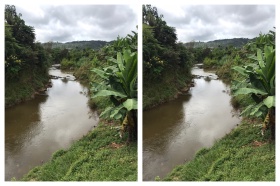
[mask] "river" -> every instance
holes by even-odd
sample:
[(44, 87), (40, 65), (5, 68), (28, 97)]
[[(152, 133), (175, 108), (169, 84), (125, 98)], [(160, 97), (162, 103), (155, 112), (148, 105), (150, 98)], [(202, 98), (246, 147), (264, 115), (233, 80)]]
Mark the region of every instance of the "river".
[(91, 110), (87, 105), (88, 99), (87, 95), (88, 89), (79, 83), (71, 73), (65, 73), (60, 70), (55, 68), (51, 68), (48, 74), (61, 77), (57, 79), (51, 79), (52, 83), (52, 87), (47, 89), (46, 95), (38, 95), (33, 99), (9, 108), (5, 109), (5, 180), (8, 181), (13, 177), (19, 179), (31, 169), (36, 166), (48, 161), (53, 153), (60, 149), (67, 149), (74, 141), (79, 139), (98, 124), (99, 119), (97, 113)]
[(153, 109), (143, 112), (143, 181), (153, 181), (157, 175), (161, 178), (165, 177), (175, 166), (192, 160), (198, 150), (204, 147), (211, 147), (215, 141), (221, 138), (231, 131), (240, 121), (239, 115), (238, 111), (234, 110), (230, 102), (231, 97), (229, 93), (229, 87), (217, 78), (214, 71), (210, 72), (196, 67), (192, 69), (192, 74), (195, 75), (194, 82), (195, 86), (191, 88), (187, 94), (179, 96), (177, 99), (161, 105)]

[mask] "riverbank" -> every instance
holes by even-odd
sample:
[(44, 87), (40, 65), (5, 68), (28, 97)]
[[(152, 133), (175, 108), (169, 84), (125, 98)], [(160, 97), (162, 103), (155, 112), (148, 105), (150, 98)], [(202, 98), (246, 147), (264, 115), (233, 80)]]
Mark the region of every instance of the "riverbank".
[(172, 100), (176, 99), (180, 93), (187, 91), (191, 85), (192, 77), (189, 69), (180, 68), (176, 68), (171, 74), (170, 71), (163, 73), (161, 77), (162, 78), (151, 81), (147, 81), (143, 80), (143, 110), (145, 110), (153, 108), (159, 105)]
[(38, 67), (28, 71), (24, 71), (16, 78), (10, 79), (6, 79), (5, 82), (5, 108), (10, 107), (17, 104), (31, 99), (34, 98), (36, 92), (41, 89), (47, 86), (48, 85), (49, 77), (48, 73), (45, 69), (41, 69)]
[(137, 142), (126, 145), (126, 138), (120, 138), (118, 126), (101, 121), (97, 127), (81, 139), (77, 141), (67, 150), (60, 150), (53, 154), (51, 160), (41, 166), (36, 167), (21, 179), (23, 181), (137, 181)]
[[(270, 132), (267, 130), (264, 136), (261, 135), (262, 121), (257, 119), (251, 120), (243, 118), (242, 123), (224, 137), (216, 142), (213, 147), (206, 149), (201, 149), (196, 155), (194, 159), (182, 165), (180, 165), (173, 169), (169, 175), (162, 179), (164, 181), (275, 181), (275, 142), (270, 140)], [(243, 108), (251, 102), (250, 98), (245, 96), (239, 96), (233, 98), (231, 101), (234, 107)], [(222, 80), (229, 82), (230, 78), (224, 79), (222, 75)], [(219, 75), (225, 69), (218, 69)], [(156, 178), (156, 180), (162, 180), (160, 178)], [(233, 77), (232, 73), (229, 77)]]
[(258, 121), (243, 120), (242, 124), (236, 128), (222, 139), (216, 142), (214, 146), (208, 149), (202, 149), (198, 152), (193, 160), (183, 165), (177, 166), (168, 176), (163, 179), (163, 181), (275, 181), (275, 143), (268, 141), (269, 137), (265, 135), (264, 137), (260, 134), (261, 128), (260, 122)]
[(241, 120), (238, 111), (234, 110), (230, 103), (229, 87), (220, 80), (219, 80), (214, 71), (206, 71), (195, 66), (192, 70), (193, 79), (195, 86), (190, 89), (190, 91), (180, 96), (174, 100), (147, 111), (143, 112), (143, 158), (144, 162), (143, 166), (144, 172), (143, 179), (147, 181), (155, 180), (155, 177), (163, 178), (175, 168), (176, 166), (193, 159), (195, 155), (201, 148), (213, 146), (216, 140), (223, 137), (239, 124)]
[[(73, 143), (69, 149), (65, 150), (60, 150), (53, 154), (51, 159), (42, 165), (34, 168), (20, 180), (22, 181), (98, 181), (137, 181), (137, 142), (127, 144), (127, 136), (120, 138), (119, 131), (120, 133), (120, 125), (116, 123), (103, 120), (99, 122), (96, 128), (95, 128), (79, 140)], [(99, 113), (109, 104), (105, 98), (101, 99), (89, 100), (88, 104), (92, 107), (96, 107)], [(84, 71), (84, 76), (90, 76), (89, 71)], [(86, 86), (90, 86), (88, 80), (83, 82)], [(75, 78), (80, 79), (80, 76), (75, 76)], [(77, 70), (73, 73), (76, 74)]]

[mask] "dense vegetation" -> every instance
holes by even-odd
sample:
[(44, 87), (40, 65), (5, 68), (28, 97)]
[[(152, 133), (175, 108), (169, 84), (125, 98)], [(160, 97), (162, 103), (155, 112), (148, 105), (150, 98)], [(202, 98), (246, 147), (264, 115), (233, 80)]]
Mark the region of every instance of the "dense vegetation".
[(209, 48), (226, 47), (230, 47), (230, 46), (234, 47), (241, 48), (246, 44), (249, 42), (254, 40), (255, 39), (241, 38), (235, 38), (231, 39), (222, 39), (205, 42), (197, 41), (199, 42), (194, 41), (186, 43), (183, 44), (187, 47), (193, 47), (198, 48), (196, 47)]
[(168, 26), (162, 15), (158, 15), (157, 8), (150, 5), (143, 5), (143, 76), (143, 108), (146, 109), (174, 98), (176, 96), (180, 89), (186, 87), (191, 78), (190, 71), (194, 57), (190, 54), (190, 51), (186, 49), (182, 43), (177, 43), (177, 37), (175, 28)]
[(112, 43), (112, 41), (109, 42), (105, 41), (95, 40), (91, 40), (93, 41), (75, 41), (62, 43), (58, 42), (52, 42), (42, 43), (43, 46), (47, 46), (51, 44), (52, 48), (67, 49), (85, 49), (89, 48), (92, 49), (97, 50), (103, 47)]
[[(274, 140), (275, 136), (275, 32), (271, 31), (264, 35), (260, 34), (254, 41), (249, 43), (239, 50), (234, 50), (229, 54), (227, 54), (219, 60), (215, 59), (211, 67), (215, 66), (220, 77), (228, 82), (231, 82), (231, 88), (234, 97), (232, 101), (242, 112), (243, 120), (242, 124), (235, 129), (229, 134), (217, 142), (214, 146), (209, 149), (203, 149), (198, 152), (193, 160), (183, 165), (176, 167), (164, 180), (168, 181), (175, 180), (198, 181), (271, 181), (275, 180), (275, 144)], [(223, 49), (219, 52), (223, 53)]]
[(50, 64), (50, 59), (47, 51), (43, 48), (41, 44), (35, 41), (35, 37), (34, 28), (25, 24), (25, 21), (21, 18), (21, 14), (17, 14), (15, 6), (6, 5), (5, 8), (5, 107), (13, 105), (17, 103), (31, 98), (34, 94), (36, 90), (44, 86), (48, 81), (48, 68)]

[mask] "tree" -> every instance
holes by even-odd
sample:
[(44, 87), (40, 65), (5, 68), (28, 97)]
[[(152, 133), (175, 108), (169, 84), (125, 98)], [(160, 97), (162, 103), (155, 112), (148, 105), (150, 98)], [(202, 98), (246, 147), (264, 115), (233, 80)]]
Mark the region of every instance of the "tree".
[(35, 37), (34, 28), (25, 24), (25, 22), (22, 18), (21, 20), (21, 14), (17, 14), (16, 11), (16, 7), (13, 5), (5, 5), (5, 22), (9, 25), (11, 25), (13, 35), (18, 42), (25, 45), (32, 46), (34, 45)]
[(128, 142), (137, 140), (137, 52), (132, 52), (127, 49), (122, 52), (117, 52), (117, 59), (111, 58), (112, 66), (106, 67), (101, 70), (96, 68), (92, 70), (95, 73), (101, 77), (103, 81), (100, 83), (93, 83), (92, 92), (93, 90), (94, 94), (92, 98), (99, 97), (110, 97), (110, 99), (114, 105), (113, 107), (108, 107), (102, 112), (100, 116), (109, 119), (121, 120), (123, 131), (128, 130), (129, 135)]
[(271, 32), (266, 35), (260, 35), (258, 39), (254, 43), (250, 44), (256, 51), (254, 55), (250, 55), (249, 57), (253, 62), (242, 67), (236, 66), (232, 68), (245, 78), (243, 81), (236, 81), (234, 87), (234, 96), (242, 94), (251, 96), (255, 102), (242, 111), (241, 115), (246, 115), (260, 117), (264, 119), (263, 128), (263, 132), (266, 128), (270, 127), (271, 131), (271, 138), (275, 140), (275, 39), (275, 32)]
[[(47, 59), (48, 57), (45, 53), (44, 49), (42, 48), (40, 43), (35, 43), (35, 32), (33, 27), (26, 25), (24, 20), (21, 18), (21, 14), (17, 14), (15, 5), (5, 5), (5, 63), (6, 77), (11, 78), (16, 77), (20, 71), (24, 68), (31, 68), (35, 65), (42, 66), (42, 63), (47, 63)], [(46, 66), (48, 64), (43, 64)]]

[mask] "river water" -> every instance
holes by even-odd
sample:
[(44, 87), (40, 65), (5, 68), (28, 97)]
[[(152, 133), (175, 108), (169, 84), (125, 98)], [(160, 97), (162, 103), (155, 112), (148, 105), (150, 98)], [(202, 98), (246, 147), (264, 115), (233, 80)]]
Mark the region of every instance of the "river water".
[(229, 87), (220, 80), (218, 80), (214, 72), (208, 72), (196, 67), (191, 71), (196, 77), (194, 80), (195, 86), (191, 88), (187, 94), (179, 96), (178, 99), (169, 102), (147, 111), (143, 112), (143, 181), (153, 181), (157, 175), (161, 178), (165, 177), (175, 166), (183, 163), (192, 160), (196, 152), (203, 147), (211, 147), (215, 141), (229, 133), (240, 121), (239, 115), (238, 111), (234, 110), (230, 102)]
[(70, 73), (64, 73), (57, 69), (53, 68), (48, 71), (50, 75), (62, 77), (57, 79), (51, 79), (53, 86), (46, 91), (46, 95), (37, 95), (34, 99), (17, 105), (10, 108), (5, 109), (5, 181), (11, 180), (12, 177), (19, 179), (31, 169), (36, 166), (48, 161), (53, 153), (58, 150), (67, 148), (76, 140), (80, 138), (95, 127), (98, 123), (98, 116), (96, 112), (92, 111), (88, 106), (87, 88), (74, 79), (76, 78)]

